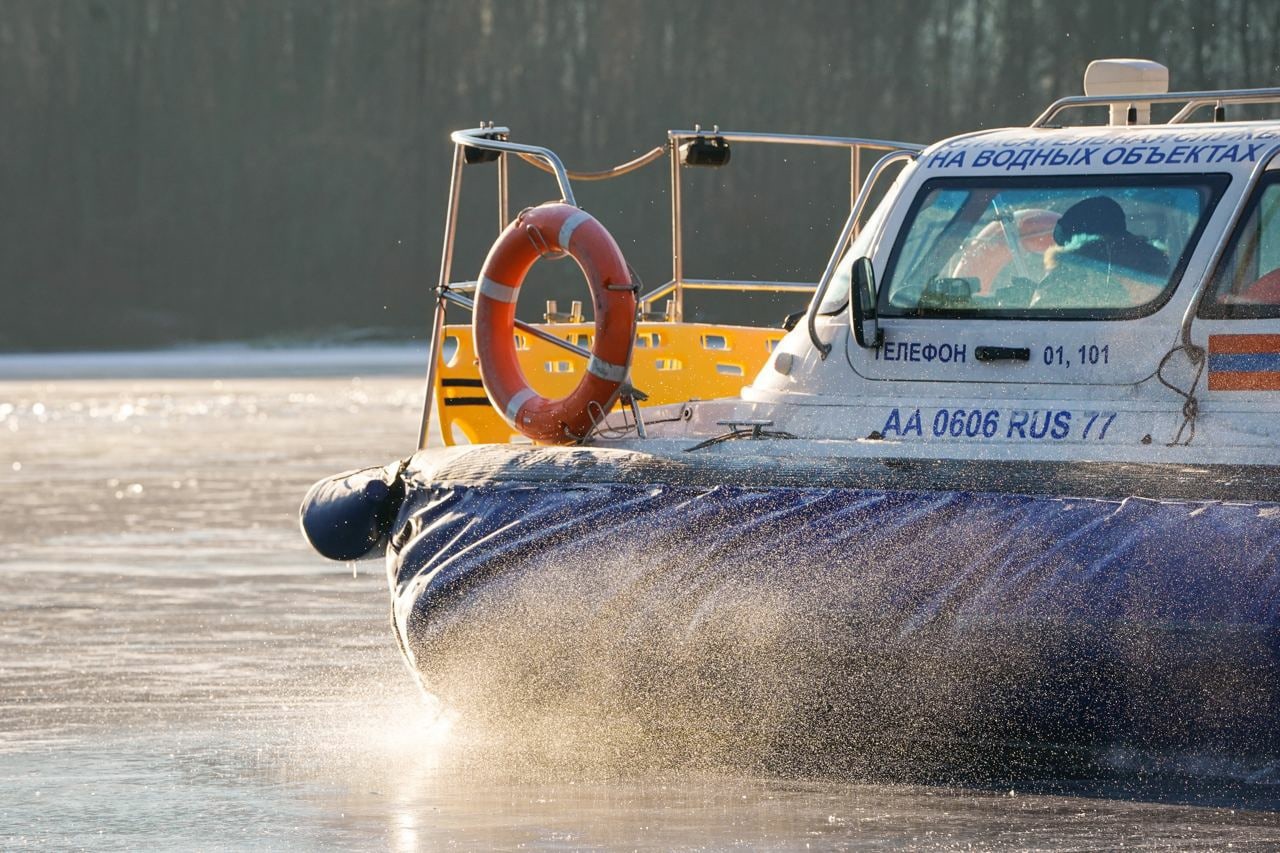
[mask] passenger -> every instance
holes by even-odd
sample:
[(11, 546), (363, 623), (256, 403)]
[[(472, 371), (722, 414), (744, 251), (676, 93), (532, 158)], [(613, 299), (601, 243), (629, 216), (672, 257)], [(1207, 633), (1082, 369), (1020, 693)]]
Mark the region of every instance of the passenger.
[(1124, 210), (1112, 198), (1098, 196), (1079, 201), (1062, 215), (1054, 229), (1055, 246), (1045, 252), (1046, 275), (1031, 302), (1033, 308), (1120, 308), (1141, 304), (1156, 296), (1166, 282), (1171, 269), (1166, 253), (1146, 239), (1128, 232)]

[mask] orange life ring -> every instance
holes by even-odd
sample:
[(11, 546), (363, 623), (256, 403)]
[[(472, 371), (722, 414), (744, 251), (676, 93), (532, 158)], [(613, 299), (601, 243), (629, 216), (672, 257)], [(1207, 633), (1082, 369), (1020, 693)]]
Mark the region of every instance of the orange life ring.
[[(510, 426), (534, 440), (552, 443), (570, 443), (587, 437), (599, 416), (612, 408), (629, 373), (637, 323), (635, 286), (620, 248), (605, 228), (591, 215), (572, 205), (555, 201), (524, 211), (502, 232), (486, 257), (480, 276), (473, 317), (473, 331), (483, 384), (495, 407)], [(539, 258), (565, 253), (574, 259), (588, 280), (593, 300), (595, 332), (589, 362), (578, 385), (568, 396), (553, 400), (542, 397), (531, 388), (520, 366), (514, 339), (515, 310), (519, 289), (531, 267)]]

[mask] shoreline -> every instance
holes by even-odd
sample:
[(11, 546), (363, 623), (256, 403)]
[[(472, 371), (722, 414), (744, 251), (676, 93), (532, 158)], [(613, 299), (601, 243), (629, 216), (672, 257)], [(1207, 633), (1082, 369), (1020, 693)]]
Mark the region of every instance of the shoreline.
[(425, 376), (427, 353), (426, 344), (389, 344), (264, 348), (243, 344), (218, 344), (155, 350), (0, 354), (0, 382), (9, 381), (97, 379), (200, 379), (294, 377), (387, 376)]

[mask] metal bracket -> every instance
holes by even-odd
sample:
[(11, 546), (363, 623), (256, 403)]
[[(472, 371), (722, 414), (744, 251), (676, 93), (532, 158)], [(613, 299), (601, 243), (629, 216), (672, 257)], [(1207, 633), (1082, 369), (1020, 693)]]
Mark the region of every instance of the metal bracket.
[(630, 408), (636, 424), (637, 437), (644, 440), (648, 437), (645, 423), (642, 414), (639, 403), (648, 399), (648, 395), (632, 386), (628, 381), (623, 387), (620, 399)]

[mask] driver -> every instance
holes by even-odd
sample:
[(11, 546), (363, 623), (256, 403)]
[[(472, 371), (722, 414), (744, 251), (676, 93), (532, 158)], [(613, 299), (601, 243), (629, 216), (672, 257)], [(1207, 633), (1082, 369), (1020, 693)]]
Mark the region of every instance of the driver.
[(1145, 302), (1140, 291), (1151, 286), (1162, 287), (1171, 269), (1166, 254), (1152, 242), (1128, 231), (1124, 210), (1116, 201), (1106, 196), (1094, 196), (1076, 203), (1063, 214), (1054, 228), (1054, 246), (1045, 252), (1046, 275), (1031, 302), (1031, 307), (1096, 308), (1122, 308)]

